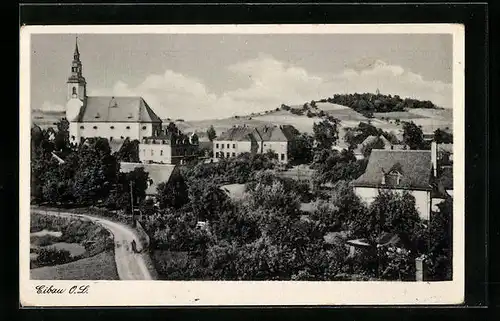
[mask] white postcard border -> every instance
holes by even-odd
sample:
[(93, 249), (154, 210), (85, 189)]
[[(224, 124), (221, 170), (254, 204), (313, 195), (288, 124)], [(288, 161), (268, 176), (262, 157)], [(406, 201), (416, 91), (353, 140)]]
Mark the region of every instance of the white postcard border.
[[(465, 203), (465, 180), (464, 137), (465, 129), (464, 86), (465, 76), (464, 72), (465, 54), (463, 25), (455, 24), (385, 24), (374, 25), (170, 25), (166, 26), (152, 25), (133, 26), (129, 25), (57, 26), (22, 26), (20, 36), (20, 162), (20, 227), (19, 264), (20, 298), (22, 306), (175, 306), (235, 305), (372, 305), (459, 304), (464, 300)], [(108, 34), (175, 33), (208, 34), (234, 33), (249, 34), (269, 33), (284, 34), (304, 33), (393, 34), (409, 33), (435, 34), (444, 33), (453, 35), (453, 93), (454, 167), (453, 281), (439, 282), (329, 282), (247, 281), (243, 282), (199, 281), (48, 281), (30, 280), (29, 264), (30, 176), (30, 35), (45, 33), (93, 33)], [(73, 286), (90, 285), (88, 294), (37, 294), (35, 287), (42, 284), (69, 289)]]

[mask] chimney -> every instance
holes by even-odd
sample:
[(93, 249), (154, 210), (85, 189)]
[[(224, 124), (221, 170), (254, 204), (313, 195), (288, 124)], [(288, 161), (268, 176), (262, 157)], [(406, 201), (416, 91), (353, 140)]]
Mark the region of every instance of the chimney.
[(431, 144), (431, 160), (432, 164), (433, 172), (434, 177), (437, 177), (437, 143), (434, 141), (432, 141)]
[(415, 259), (416, 269), (416, 273), (415, 278), (416, 276), (416, 281), (424, 281), (426, 277), (426, 267), (425, 258), (426, 257), (422, 256)]

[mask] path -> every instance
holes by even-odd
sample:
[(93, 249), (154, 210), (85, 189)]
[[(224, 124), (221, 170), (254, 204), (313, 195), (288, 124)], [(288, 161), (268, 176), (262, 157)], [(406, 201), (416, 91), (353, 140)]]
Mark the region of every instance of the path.
[(88, 219), (103, 226), (113, 234), (115, 246), (115, 260), (118, 274), (121, 280), (151, 280), (152, 278), (148, 270), (141, 254), (132, 252), (131, 243), (134, 239), (137, 245), (137, 250), (141, 251), (142, 247), (138, 237), (132, 229), (124, 224), (113, 222), (109, 220), (95, 217), (87, 215), (53, 211), (37, 210), (32, 209), (32, 211), (41, 214), (51, 215), (67, 217), (79, 217)]

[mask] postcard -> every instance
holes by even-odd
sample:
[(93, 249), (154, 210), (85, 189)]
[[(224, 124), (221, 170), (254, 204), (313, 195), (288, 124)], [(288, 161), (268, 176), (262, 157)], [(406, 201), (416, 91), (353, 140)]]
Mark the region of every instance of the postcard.
[(464, 130), (464, 27), (456, 24), (415, 24), (333, 25), (165, 25), (23, 26), (20, 31), (20, 212), (19, 269), (21, 306), (223, 306), (412, 305), (459, 304), (464, 301)]

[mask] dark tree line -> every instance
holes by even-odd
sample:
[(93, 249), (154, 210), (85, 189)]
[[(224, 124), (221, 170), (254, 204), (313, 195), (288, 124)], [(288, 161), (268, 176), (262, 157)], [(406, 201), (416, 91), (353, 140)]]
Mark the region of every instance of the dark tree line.
[(371, 114), (377, 112), (381, 113), (386, 112), (405, 111), (403, 110), (414, 108), (425, 108), (429, 109), (438, 108), (435, 104), (427, 100), (423, 101), (409, 98), (401, 98), (400, 96), (384, 95), (379, 93), (375, 94), (371, 93), (356, 93), (354, 94), (336, 94), (329, 98), (320, 100), (320, 102), (328, 102), (346, 106), (349, 107), (362, 114)]

